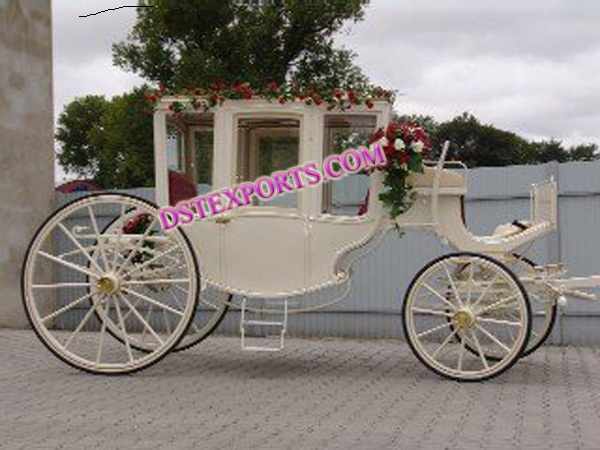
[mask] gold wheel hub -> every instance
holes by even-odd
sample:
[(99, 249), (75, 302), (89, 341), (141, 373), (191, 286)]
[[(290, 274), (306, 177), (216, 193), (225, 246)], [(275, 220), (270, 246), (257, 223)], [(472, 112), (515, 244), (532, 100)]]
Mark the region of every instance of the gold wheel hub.
[(105, 275), (97, 280), (96, 284), (96, 288), (100, 294), (109, 295), (116, 293), (119, 289), (119, 283), (117, 278), (111, 275)]
[(453, 324), (459, 329), (465, 329), (470, 327), (474, 323), (475, 317), (472, 311), (465, 309), (460, 309), (453, 314), (452, 319)]

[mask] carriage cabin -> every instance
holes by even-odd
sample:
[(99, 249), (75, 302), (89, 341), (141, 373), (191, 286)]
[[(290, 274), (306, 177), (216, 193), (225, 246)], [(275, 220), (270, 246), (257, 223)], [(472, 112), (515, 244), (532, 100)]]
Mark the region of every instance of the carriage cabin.
[[(329, 110), (325, 107), (295, 102), (282, 104), (261, 99), (243, 100), (227, 100), (220, 106), (207, 110), (184, 109), (180, 114), (173, 114), (168, 105), (175, 101), (185, 105), (193, 100), (187, 97), (164, 97), (158, 104), (154, 118), (157, 203), (162, 208), (190, 198), (255, 180), (277, 171), (312, 162), (320, 169), (322, 161), (329, 155), (364, 146), (376, 128), (386, 125), (390, 121), (391, 105), (385, 101), (375, 101), (371, 108), (356, 105), (346, 111)], [(191, 223), (185, 230), (202, 260), (203, 275), (210, 282), (247, 295), (303, 292), (306, 287), (344, 281), (347, 275), (341, 264), (341, 257), (376, 234), (381, 224), (381, 206), (374, 190), (379, 177), (375, 176), (349, 175), (332, 182), (325, 182), (279, 195), (267, 201), (254, 198), (253, 204)], [(370, 188), (369, 210), (358, 212)]]

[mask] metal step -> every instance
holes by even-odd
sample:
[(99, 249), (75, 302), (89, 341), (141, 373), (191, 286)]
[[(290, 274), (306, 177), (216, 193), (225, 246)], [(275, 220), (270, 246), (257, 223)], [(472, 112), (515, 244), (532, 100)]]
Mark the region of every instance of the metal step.
[[(277, 321), (273, 320), (251, 319), (247, 319), (247, 299), (243, 298), (241, 306), (240, 324), (241, 344), (242, 351), (261, 351), (272, 352), (279, 351), (284, 349), (284, 338), (287, 327), (288, 305), (287, 300), (279, 300), (277, 305), (283, 306), (282, 313), (268, 313), (272, 315), (283, 315), (283, 320)], [(279, 327), (279, 339), (277, 340), (278, 346), (268, 345), (247, 345), (246, 326), (258, 326)], [(255, 341), (260, 339), (273, 342), (266, 337), (264, 338), (254, 338), (251, 340)]]

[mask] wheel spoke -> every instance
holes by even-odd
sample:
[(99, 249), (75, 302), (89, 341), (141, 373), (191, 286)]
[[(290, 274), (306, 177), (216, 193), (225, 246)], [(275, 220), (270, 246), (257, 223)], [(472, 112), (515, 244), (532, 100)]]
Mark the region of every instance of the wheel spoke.
[(128, 307), (132, 310), (134, 314), (143, 325), (154, 337), (161, 345), (165, 343), (149, 324), (139, 313), (136, 309), (132, 308), (132, 306), (125, 296), (124, 296), (120, 293), (119, 292), (119, 296)]
[(436, 358), (439, 353), (450, 341), (457, 333), (459, 328), (455, 328), (438, 347), (431, 356), (433, 359), (437, 359)]
[(81, 330), (89, 320), (91, 317), (93, 313), (96, 308), (95, 304), (90, 307), (90, 308), (74, 331), (72, 333), (63, 346), (66, 350), (70, 344), (75, 337)]
[(425, 314), (440, 316), (448, 317), (452, 317), (453, 315), (445, 311), (441, 310), (436, 310), (421, 308), (413, 307), (412, 310), (414, 312)]
[(487, 323), (491, 323), (499, 325), (503, 325), (510, 326), (519, 327), (522, 325), (521, 322), (514, 322), (506, 320), (496, 319), (490, 318), (478, 317), (477, 320), (481, 322)]
[(442, 265), (447, 278), (453, 291), (459, 305), (463, 307), (463, 303), (461, 299), (453, 279), (449, 271), (445, 262), (442, 262)]
[(465, 350), (465, 338), (463, 334), (459, 333), (460, 342), (460, 346), (457, 365), (457, 371), (462, 371), (463, 359), (464, 354)]
[(160, 308), (165, 309), (174, 314), (179, 316), (183, 316), (185, 314), (181, 311), (179, 311), (171, 307), (151, 298), (136, 291), (131, 289), (123, 288), (122, 290), (139, 298)]
[[(184, 308), (178, 297), (170, 290), (168, 290), (169, 293), (172, 297), (176, 303), (180, 308), (184, 309)], [(193, 328), (196, 332), (200, 332), (200, 330), (196, 325), (194, 321), (192, 321), (191, 324), (191, 328)]]
[(91, 264), (95, 267), (98, 272), (102, 273), (103, 270), (98, 264), (88, 253), (79, 242), (72, 234), (62, 223), (58, 223), (59, 228), (75, 245)]
[(188, 283), (191, 281), (187, 279), (162, 279), (140, 280), (133, 280), (123, 281), (121, 285), (136, 285), (159, 284), (175, 284)]
[(478, 339), (473, 331), (469, 329), (469, 331), (474, 342), (479, 356), (482, 362), (485, 369), (489, 371), (489, 365), (485, 356), (482, 349)]
[(454, 305), (450, 302), (438, 292), (426, 283), (423, 283), (422, 285), (444, 303), (449, 306), (452, 310), (456, 310), (457, 309), (455, 305)]
[(451, 326), (451, 322), (447, 322), (440, 325), (418, 334), (417, 335), (418, 339), (428, 335), (444, 329)]
[(128, 334), (121, 310), (120, 305), (118, 300), (115, 300), (115, 307), (119, 321), (121, 330), (123, 334), (123, 339), (125, 344), (128, 357), (130, 362), (134, 362), (134, 358), (132, 352)]
[(478, 311), (478, 314), (482, 314), (489, 311), (497, 309), (504, 306), (505, 307), (507, 306), (506, 303), (519, 297), (519, 293), (516, 293), (511, 296), (497, 301), (483, 308)]
[(45, 252), (40, 250), (38, 254), (48, 259), (71, 269), (79, 272), (89, 276), (93, 278), (98, 278), (99, 276), (86, 268), (62, 259), (56, 257)]
[(106, 298), (106, 307), (103, 315), (101, 328), (99, 342), (96, 357), (96, 363), (99, 364), (102, 356), (104, 341), (108, 320), (110, 320), (108, 316), (108, 312), (110, 308), (110, 298)]
[[(128, 320), (126, 319), (132, 314), (132, 310), (130, 308), (124, 315), (124, 320)], [(142, 301), (138, 297), (133, 305), (134, 308), (137, 308), (138, 304)]]
[[(149, 324), (150, 322), (150, 318), (152, 314), (154, 306), (151, 303), (148, 307), (145, 317), (145, 319)], [(144, 342), (146, 337), (147, 331), (147, 330), (145, 326), (142, 331), (142, 342)], [(140, 300), (138, 297), (137, 302), (141, 302), (141, 298)], [(137, 307), (137, 304), (133, 306)]]
[(500, 347), (507, 353), (510, 353), (510, 348), (507, 346), (492, 334), (480, 325), (479, 324), (475, 324), (476, 328), (479, 330), (490, 339)]
[(52, 313), (40, 319), (42, 323), (44, 323), (51, 319), (52, 319), (60, 315), (76, 306), (80, 304), (93, 295), (93, 293), (89, 293), (82, 296), (68, 304), (64, 306)]
[(474, 264), (471, 262), (469, 266), (469, 277), (467, 283), (467, 292), (466, 305), (471, 305), (472, 290), (474, 282)]
[(470, 307), (475, 308), (483, 299), (486, 296), (490, 289), (496, 282), (500, 276), (500, 272), (498, 272), (494, 277), (490, 283), (486, 287), (476, 301)]
[(90, 219), (94, 232), (96, 236), (96, 242), (99, 249), (100, 249), (100, 253), (105, 266), (106, 271), (110, 270), (110, 268), (106, 254), (105, 248), (101, 243), (101, 239), (99, 229), (95, 215), (91, 206), (89, 204), (87, 207)]
[(121, 207), (118, 223), (120, 222), (117, 227), (117, 239), (115, 245), (113, 257), (113, 268), (117, 267), (117, 256), (120, 252), (120, 245), (123, 234), (123, 228), (125, 221), (125, 215), (126, 209), (125, 205), (121, 205)]
[(64, 283), (44, 284), (33, 284), (31, 287), (35, 289), (47, 289), (64, 288), (91, 287), (92, 284), (88, 282), (62, 282)]

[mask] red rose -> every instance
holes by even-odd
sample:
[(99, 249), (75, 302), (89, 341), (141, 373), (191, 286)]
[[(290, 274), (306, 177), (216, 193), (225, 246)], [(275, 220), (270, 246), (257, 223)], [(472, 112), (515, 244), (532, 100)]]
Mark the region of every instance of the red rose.
[(369, 142), (369, 145), (374, 143), (378, 141), (383, 137), (385, 136), (385, 134), (383, 128), (379, 128), (372, 136)]
[(277, 83), (273, 81), (274, 82), (270, 82), (268, 85), (269, 90), (273, 92), (273, 91), (277, 91), (278, 87)]
[(141, 213), (129, 219), (122, 228), (123, 232), (127, 234), (131, 234), (142, 233), (146, 231), (148, 225), (151, 221), (150, 215), (146, 213)]
[(218, 99), (218, 95), (214, 93), (209, 97), (210, 104), (211, 103), (213, 105), (217, 103)]
[(222, 80), (218, 79), (216, 79), (210, 83), (210, 88), (213, 90), (219, 91), (225, 89), (225, 84)]
[(355, 102), (357, 98), (356, 92), (353, 90), (349, 90), (348, 93), (348, 98), (351, 102)]
[(246, 99), (251, 99), (253, 96), (253, 91), (250, 89), (245, 89), (243, 92), (243, 98)]
[(386, 157), (386, 160), (391, 161), (393, 157), (395, 152), (395, 148), (392, 145), (388, 145), (388, 146), (384, 148), (384, 153)]
[(334, 90), (333, 93), (333, 97), (337, 98), (338, 100), (341, 99), (343, 95), (342, 91), (338, 90)]
[(370, 109), (372, 109), (374, 107), (374, 103), (370, 100), (367, 100), (365, 103), (366, 106)]
[(398, 162), (401, 164), (408, 164), (410, 160), (410, 156), (408, 152), (401, 152), (398, 157)]

